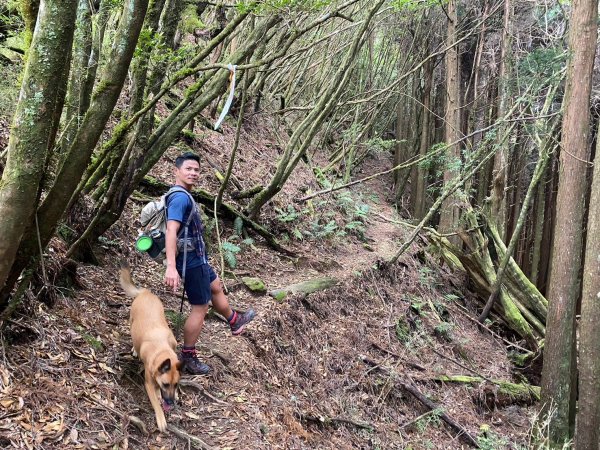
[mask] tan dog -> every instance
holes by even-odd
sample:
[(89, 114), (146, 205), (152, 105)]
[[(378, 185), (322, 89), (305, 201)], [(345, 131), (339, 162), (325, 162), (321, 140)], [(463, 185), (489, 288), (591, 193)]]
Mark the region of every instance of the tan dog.
[(143, 362), (145, 371), (145, 388), (155, 413), (157, 425), (160, 431), (165, 432), (167, 425), (164, 410), (169, 411), (174, 405), (182, 365), (175, 352), (176, 340), (166, 320), (161, 300), (147, 289), (140, 289), (132, 283), (129, 267), (125, 266), (121, 268), (120, 283), (127, 295), (134, 298), (131, 308), (130, 317), (130, 328), (134, 351)]

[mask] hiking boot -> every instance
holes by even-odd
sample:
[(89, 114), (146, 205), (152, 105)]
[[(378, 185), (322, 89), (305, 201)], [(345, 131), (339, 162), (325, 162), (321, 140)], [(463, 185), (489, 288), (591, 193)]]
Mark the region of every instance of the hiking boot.
[(251, 321), (253, 320), (256, 315), (255, 311), (252, 309), (250, 309), (244, 313), (234, 311), (235, 315), (233, 322), (230, 325), (231, 331), (234, 336), (240, 335), (244, 330), (245, 326)]
[(183, 370), (190, 374), (195, 375), (207, 375), (210, 371), (210, 366), (200, 361), (197, 356), (195, 352), (184, 352), (182, 351), (179, 356), (180, 359), (183, 363)]

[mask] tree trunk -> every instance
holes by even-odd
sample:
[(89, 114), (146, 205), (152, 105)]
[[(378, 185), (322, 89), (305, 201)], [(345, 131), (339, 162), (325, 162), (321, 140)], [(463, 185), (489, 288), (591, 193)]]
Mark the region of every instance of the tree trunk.
[(590, 98), (597, 34), (597, 0), (574, 0), (572, 4), (569, 37), (570, 60), (568, 64), (562, 130), (559, 182), (557, 201), (556, 228), (559, 232), (555, 236), (552, 258), (552, 270), (548, 293), (549, 306), (542, 378), (543, 413), (549, 418), (549, 437), (551, 446), (561, 446), (573, 436), (576, 386), (574, 376), (576, 360), (575, 347), (575, 311), (580, 290), (579, 277), (582, 255), (582, 237), (587, 161), (589, 157), (588, 135), (590, 128)]
[[(448, 146), (446, 153), (447, 157), (443, 175), (444, 185), (448, 184), (454, 179), (460, 176), (458, 168), (460, 164), (460, 145), (458, 141), (460, 137), (460, 103), (459, 99), (460, 83), (458, 65), (458, 45), (453, 45), (457, 40), (457, 34), (456, 30), (458, 21), (456, 0), (449, 0), (447, 7), (448, 16), (446, 45), (448, 48), (445, 59), (446, 65), (446, 110), (445, 141)], [(442, 204), (439, 227), (440, 233), (451, 233), (457, 231), (460, 211), (457, 203), (458, 199), (457, 195), (451, 195)], [(460, 245), (460, 237), (452, 236), (449, 240), (456, 245)]]
[[(510, 138), (500, 145), (495, 157), (492, 177), (491, 216), (495, 222), (501, 236), (503, 240), (506, 240), (506, 199), (507, 173), (509, 161), (509, 154)], [(511, 57), (512, 39), (511, 34), (512, 16), (513, 8), (511, 0), (504, 0), (504, 15), (502, 41), (501, 47), (498, 90), (499, 98), (497, 117), (503, 118), (508, 108), (509, 97), (508, 86), (509, 79), (512, 68)], [(509, 125), (501, 126), (504, 128)]]
[(314, 108), (296, 129), (290, 138), (283, 155), (279, 163), (275, 174), (267, 187), (256, 196), (250, 203), (248, 207), (248, 215), (252, 218), (256, 218), (262, 207), (280, 191), (305, 152), (323, 122), (331, 113), (337, 103), (339, 96), (349, 80), (357, 52), (363, 40), (363, 36), (373, 17), (384, 1), (379, 0), (370, 10), (363, 24), (356, 34), (346, 56), (329, 85)]
[[(0, 285), (1, 291), (0, 308), (21, 272), (28, 263), (30, 258), (37, 253), (38, 244), (45, 247), (49, 241), (60, 219), (64, 213), (71, 197), (85, 170), (95, 146), (98, 141), (116, 102), (120, 94), (141, 28), (147, 5), (147, 0), (136, 0), (124, 3), (123, 12), (115, 37), (115, 42), (101, 81), (98, 83), (91, 105), (84, 118), (80, 129), (77, 133), (52, 187), (38, 209), (40, 240), (39, 244), (31, 220), (25, 223), (25, 227), (30, 226), (20, 242), (18, 259), (3, 260), (2, 266), (8, 266), (10, 273), (8, 277), (0, 272)], [(62, 25), (55, 25), (56, 29), (49, 30), (54, 34), (60, 29), (62, 34)], [(65, 43), (62, 42), (61, 51), (64, 55)], [(71, 38), (68, 43), (70, 48)]]
[[(430, 58), (423, 67), (424, 78), (422, 123), (419, 147), (419, 157), (424, 157), (427, 153), (429, 147), (430, 137), (430, 120), (431, 114), (430, 110), (433, 73), (433, 62)], [(413, 170), (415, 174), (413, 178), (413, 196), (412, 201), (414, 218), (420, 221), (424, 217), (426, 208), (426, 194), (428, 170), (419, 163)]]
[(48, 139), (53, 123), (55, 106), (57, 102), (57, 87), (65, 73), (65, 65), (68, 60), (73, 37), (77, 0), (49, 0), (43, 2), (26, 65), (21, 90), (8, 145), (8, 159), (0, 183), (0, 258), (0, 286), (3, 286), (8, 277), (19, 248), (19, 244), (28, 224), (32, 223), (38, 199), (40, 184), (48, 152)]
[[(69, 83), (67, 92), (65, 117), (60, 146), (63, 149), (62, 154), (71, 144), (89, 104), (85, 96), (88, 64), (92, 48), (92, 28), (90, 4), (89, 0), (79, 0), (77, 15), (76, 28), (73, 40), (73, 55)], [(59, 157), (61, 163), (63, 159)]]
[(600, 141), (597, 136), (597, 142), (591, 195), (589, 207), (582, 296), (580, 329), (579, 360), (579, 372), (580, 376), (579, 387), (579, 402), (577, 416), (576, 450), (598, 450), (600, 446)]

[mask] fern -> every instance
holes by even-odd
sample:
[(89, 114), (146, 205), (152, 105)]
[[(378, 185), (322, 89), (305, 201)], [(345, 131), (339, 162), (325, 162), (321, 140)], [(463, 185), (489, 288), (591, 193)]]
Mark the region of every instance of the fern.
[(243, 223), (243, 219), (240, 217), (236, 217), (236, 218), (234, 221), (234, 230), (237, 235), (240, 236), (242, 235)]
[(226, 252), (229, 252), (234, 254), (240, 252), (241, 250), (242, 249), (238, 246), (230, 242), (226, 241), (225, 240), (222, 244), (222, 250)]
[(230, 252), (225, 252), (223, 256), (225, 261), (227, 264), (231, 269), (235, 269), (237, 266), (237, 259), (234, 253)]
[(221, 245), (221, 248), (223, 252), (223, 257), (228, 266), (232, 269), (235, 269), (237, 266), (237, 261), (236, 254), (242, 250), (239, 246), (232, 243), (228, 241), (224, 241)]

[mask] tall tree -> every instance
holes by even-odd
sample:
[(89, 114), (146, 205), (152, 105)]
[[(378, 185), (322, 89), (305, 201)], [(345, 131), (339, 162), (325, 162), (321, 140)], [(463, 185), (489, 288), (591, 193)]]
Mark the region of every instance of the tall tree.
[[(458, 17), (457, 12), (457, 5), (455, 0), (449, 0), (447, 6), (448, 19), (446, 44), (448, 49), (445, 56), (446, 68), (446, 96), (445, 141), (448, 146), (446, 153), (446, 166), (444, 172), (444, 186), (448, 184), (458, 177), (458, 167), (460, 163), (460, 146), (458, 142), (460, 135), (460, 113), (459, 96), (460, 85), (458, 61), (457, 26)], [(451, 195), (443, 202), (439, 226), (440, 232), (455, 232), (459, 222), (459, 209), (456, 195)], [(454, 244), (459, 245), (460, 238), (454, 236), (450, 239)]]
[(554, 239), (548, 297), (549, 302), (542, 382), (543, 411), (550, 421), (549, 438), (551, 447), (561, 446), (573, 436), (576, 385), (575, 380), (575, 310), (580, 287), (579, 282), (582, 254), (582, 237), (587, 161), (589, 157), (590, 99), (593, 66), (596, 48), (597, 30), (597, 0), (574, 0), (572, 4), (569, 37), (568, 41), (571, 54), (567, 69), (566, 88), (564, 99), (564, 115), (562, 125), (559, 183), (557, 196), (556, 225), (557, 232)]
[[(596, 151), (591, 196), (589, 206), (582, 295), (580, 330), (580, 352), (579, 359), (580, 363), (579, 400), (577, 419), (576, 450), (598, 450), (600, 446), (600, 302), (600, 145), (596, 145)], [(600, 142), (597, 137), (597, 144)]]
[[(507, 238), (506, 233), (507, 219), (506, 192), (510, 139), (499, 141), (499, 149), (495, 155), (492, 176), (491, 207), (491, 218), (494, 222), (503, 240)], [(503, 117), (508, 109), (509, 97), (509, 79), (511, 72), (511, 56), (512, 38), (510, 30), (512, 22), (512, 12), (513, 8), (511, 0), (504, 0), (504, 13), (502, 35), (502, 40), (500, 52), (500, 60), (498, 88), (498, 93), (499, 99), (497, 111), (497, 117)], [(504, 131), (510, 124), (506, 123), (501, 126)], [(502, 131), (498, 134), (502, 135)]]
[(7, 278), (27, 224), (32, 222), (40, 190), (40, 185), (48, 153), (49, 141), (54, 121), (56, 104), (64, 104), (57, 96), (58, 87), (65, 75), (65, 66), (68, 60), (72, 41), (77, 5), (77, 0), (42, 0), (37, 24), (33, 37), (9, 141), (7, 164), (0, 180), (0, 232), (2, 236), (0, 243), (0, 285), (1, 287)]

